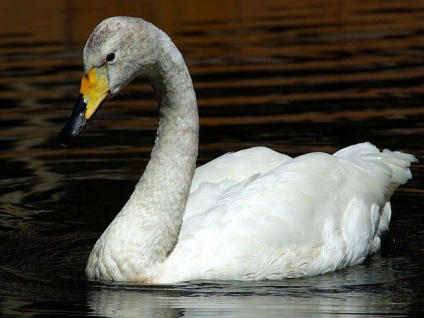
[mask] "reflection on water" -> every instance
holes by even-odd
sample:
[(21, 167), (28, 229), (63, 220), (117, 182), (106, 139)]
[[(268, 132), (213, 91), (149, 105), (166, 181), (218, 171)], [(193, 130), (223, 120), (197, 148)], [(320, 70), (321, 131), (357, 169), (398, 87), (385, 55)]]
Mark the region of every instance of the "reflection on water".
[(192, 75), (198, 97), (201, 127), (199, 164), (225, 152), (260, 144), (293, 156), (310, 151), (334, 151), (349, 144), (368, 140), (383, 148), (399, 149), (422, 157), (424, 124), (423, 90), (424, 4), (421, 0), (393, 1), (301, 0), (296, 2), (266, 1), (216, 1), (212, 2), (154, 1), (52, 1), (32, 2), (15, 0), (0, 2), (0, 176), (0, 316), (31, 316), (54, 313), (82, 315), (121, 316), (129, 315), (174, 317), (211, 315), (215, 316), (348, 315), (418, 315), (423, 309), (423, 242), (422, 201), (424, 189), (422, 164), (413, 166), (414, 179), (394, 196), (391, 232), (396, 239), (395, 250), (389, 240), (383, 256), (376, 256), (364, 264), (332, 274), (296, 280), (251, 283), (229, 282), (200, 282), (169, 286), (104, 285), (87, 282), (83, 273), (85, 262), (94, 242), (126, 200), (148, 159), (157, 123), (155, 105), (150, 87), (143, 79), (137, 79), (105, 107), (83, 136), (69, 149), (61, 149), (56, 137), (66, 120), (77, 93), (82, 70), (81, 51), (87, 37), (98, 22), (108, 16), (122, 14), (144, 17), (164, 29), (182, 50)]
[(388, 264), (383, 261), (376, 260), (376, 264), (341, 271), (337, 275), (333, 274), (310, 278), (270, 282), (251, 282), (247, 283), (231, 282), (198, 282), (190, 284), (182, 284), (169, 287), (153, 286), (104, 286), (91, 290), (88, 299), (88, 304), (95, 314), (111, 317), (134, 315), (146, 317), (197, 317), (203, 315), (226, 317), (240, 316), (244, 317), (279, 316), (283, 314), (288, 317), (301, 316), (327, 316), (330, 312), (341, 315), (395, 315), (403, 312), (411, 297), (407, 293), (401, 294), (395, 294), (389, 289), (394, 288), (396, 273), (387, 268)]

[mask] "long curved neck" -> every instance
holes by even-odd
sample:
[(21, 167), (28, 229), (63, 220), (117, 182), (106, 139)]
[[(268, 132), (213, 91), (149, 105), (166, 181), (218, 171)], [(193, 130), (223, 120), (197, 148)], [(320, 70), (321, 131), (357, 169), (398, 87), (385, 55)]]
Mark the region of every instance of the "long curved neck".
[[(144, 173), (127, 203), (98, 241), (90, 259), (87, 269), (88, 276), (92, 278), (98, 276), (91, 268), (100, 268), (102, 273), (96, 278), (103, 278), (115, 280), (138, 280), (143, 279), (147, 282), (158, 274), (160, 266), (172, 251), (177, 241), (195, 168), (198, 150), (198, 139), (199, 125), (196, 98), (188, 70), (180, 53), (171, 41), (166, 38), (159, 47), (159, 55), (158, 62), (149, 78), (155, 92), (159, 107), (159, 125), (155, 142), (150, 159)], [(97, 266), (91, 263), (97, 262), (96, 257), (109, 257), (113, 260), (105, 260), (98, 262), (117, 264), (119, 269), (116, 275), (112, 268)]]
[(146, 262), (161, 262), (168, 256), (177, 242), (182, 221), (197, 160), (199, 124), (196, 98), (189, 73), (181, 54), (170, 40), (161, 47), (160, 57), (154, 77), (149, 78), (157, 99), (159, 108), (159, 125), (154, 147), (153, 147), (150, 160), (126, 208), (138, 217), (140, 224), (149, 224), (148, 233), (143, 233), (144, 239), (148, 240), (149, 251), (142, 252)]
[(173, 215), (172, 225), (177, 224), (178, 231), (181, 224), (195, 168), (198, 151), (198, 145), (199, 123), (196, 98), (188, 70), (180, 53), (170, 41), (162, 50), (154, 77), (149, 78), (155, 93), (159, 108), (159, 124), (155, 144), (152, 150), (150, 160), (141, 179), (133, 195), (140, 197), (156, 212), (161, 211), (161, 214)]

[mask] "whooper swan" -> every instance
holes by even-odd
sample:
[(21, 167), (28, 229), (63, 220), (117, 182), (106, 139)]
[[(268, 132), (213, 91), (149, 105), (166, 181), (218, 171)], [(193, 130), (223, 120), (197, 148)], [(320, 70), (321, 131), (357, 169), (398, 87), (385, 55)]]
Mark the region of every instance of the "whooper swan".
[(196, 169), (199, 126), (196, 98), (191, 79), (181, 53), (165, 33), (143, 19), (127, 17), (112, 17), (101, 22), (92, 33), (84, 49), (84, 74), (82, 78), (80, 93), (69, 121), (60, 134), (60, 141), (65, 145), (82, 132), (88, 122), (106, 100), (118, 93), (120, 89), (139, 74), (148, 78), (155, 92), (159, 109), (159, 127), (149, 163), (129, 200), (97, 241), (89, 257), (86, 272), (89, 279), (108, 281), (130, 281), (144, 283), (171, 283), (198, 279), (249, 280), (278, 279), (320, 274), (360, 263), (369, 255), (380, 249), (380, 234), (388, 229), (391, 212), (390, 197), (397, 187), (412, 177), (408, 166), (416, 159), (411, 155), (387, 150), (381, 152), (369, 143), (358, 144), (342, 149), (334, 154), (312, 153), (292, 158), (264, 147), (256, 147), (224, 155)]

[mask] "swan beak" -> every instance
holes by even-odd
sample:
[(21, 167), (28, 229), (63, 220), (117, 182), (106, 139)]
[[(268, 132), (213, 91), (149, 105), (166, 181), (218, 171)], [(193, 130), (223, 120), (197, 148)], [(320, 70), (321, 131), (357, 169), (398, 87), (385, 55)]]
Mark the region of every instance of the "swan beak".
[(98, 68), (92, 68), (87, 74), (83, 74), (81, 84), (80, 93), (74, 106), (70, 119), (62, 130), (59, 135), (59, 139), (63, 147), (68, 146), (72, 140), (80, 134), (84, 129), (89, 121), (100, 108), (108, 98), (110, 91), (108, 85), (108, 81), (106, 65), (104, 65)]

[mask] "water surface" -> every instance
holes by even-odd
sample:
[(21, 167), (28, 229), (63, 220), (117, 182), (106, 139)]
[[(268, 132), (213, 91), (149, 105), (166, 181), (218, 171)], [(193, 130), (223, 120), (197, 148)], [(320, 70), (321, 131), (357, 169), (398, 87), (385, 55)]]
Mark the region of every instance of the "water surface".
[(420, 1), (333, 1), (329, 0), (271, 1), (216, 1), (209, 3), (158, 1), (94, 1), (86, 4), (78, 1), (46, 1), (29, 3), (15, 0), (0, 3), (0, 150), (0, 316), (91, 315), (105, 316), (188, 317), (211, 316), (229, 317), (288, 316), (421, 316), (423, 312), (423, 227), (422, 214), (424, 189), (422, 163), (413, 166), (414, 179), (397, 191), (392, 200), (393, 212), (390, 235), (384, 241), (382, 253), (367, 260), (364, 264), (321, 276), (272, 282), (190, 282), (167, 286), (111, 285), (88, 282), (84, 274), (85, 263), (94, 242), (126, 201), (148, 160), (155, 135), (157, 110), (150, 87), (144, 79), (137, 79), (105, 106), (82, 136), (68, 149), (61, 148), (56, 137), (66, 121), (78, 92), (82, 68), (81, 51), (88, 36), (99, 21), (110, 15), (131, 15), (145, 18), (165, 30), (182, 51), (191, 72), (198, 98), (201, 127), (199, 165), (223, 153), (257, 145), (264, 145), (293, 156), (312, 151), (332, 152), (356, 142), (369, 141), (379, 146), (423, 156), (424, 3)]

